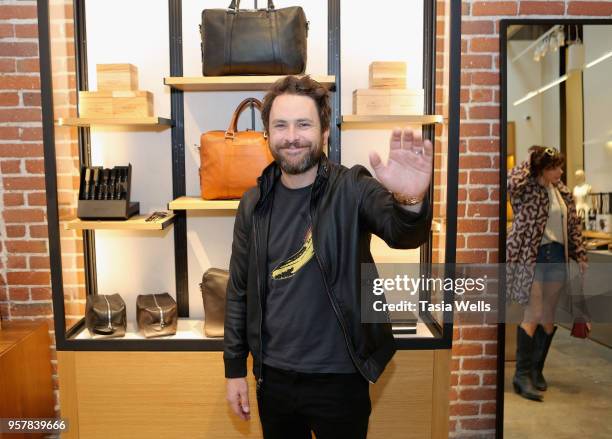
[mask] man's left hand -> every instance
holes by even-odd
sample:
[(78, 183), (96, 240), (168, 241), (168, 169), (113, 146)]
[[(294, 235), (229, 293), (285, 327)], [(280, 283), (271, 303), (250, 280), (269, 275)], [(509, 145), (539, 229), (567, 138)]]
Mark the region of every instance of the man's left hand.
[(378, 153), (372, 151), (369, 156), (371, 165), (374, 170), (376, 177), (385, 188), (391, 192), (399, 194), (405, 197), (412, 197), (421, 198), (425, 197), (431, 181), (433, 157), (433, 144), (428, 140), (423, 141), (420, 133), (414, 132), (409, 128), (402, 130), (396, 127), (391, 134), (389, 156), (386, 166), (382, 161)]

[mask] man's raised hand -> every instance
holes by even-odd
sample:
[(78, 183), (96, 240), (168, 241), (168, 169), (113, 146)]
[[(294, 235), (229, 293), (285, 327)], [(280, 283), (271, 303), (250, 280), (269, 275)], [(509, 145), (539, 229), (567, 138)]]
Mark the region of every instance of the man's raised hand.
[(405, 128), (402, 132), (401, 128), (394, 128), (391, 135), (389, 156), (386, 166), (382, 161), (378, 153), (370, 152), (369, 158), (376, 177), (388, 191), (408, 197), (424, 198), (431, 181), (433, 157), (433, 146), (429, 140), (423, 141), (419, 132), (414, 132), (409, 128)]

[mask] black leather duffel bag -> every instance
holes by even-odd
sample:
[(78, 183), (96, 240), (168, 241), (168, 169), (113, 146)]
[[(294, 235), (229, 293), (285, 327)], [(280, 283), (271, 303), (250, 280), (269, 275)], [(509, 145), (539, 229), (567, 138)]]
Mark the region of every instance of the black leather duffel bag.
[(200, 29), (202, 41), (201, 45), (204, 76), (243, 75), (284, 75), (304, 73), (306, 67), (308, 23), (302, 7), (275, 8), (272, 0), (268, 0), (268, 9), (248, 10), (240, 10), (240, 0), (232, 0), (228, 9), (205, 9), (202, 13), (202, 23)]

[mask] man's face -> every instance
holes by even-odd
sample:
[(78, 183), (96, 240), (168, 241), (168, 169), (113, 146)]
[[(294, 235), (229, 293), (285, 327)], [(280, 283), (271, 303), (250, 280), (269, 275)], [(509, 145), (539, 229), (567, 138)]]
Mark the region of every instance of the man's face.
[(327, 145), (329, 130), (322, 131), (315, 101), (307, 96), (285, 94), (275, 97), (270, 111), (269, 130), (269, 142), (272, 155), (283, 171), (293, 175), (305, 172), (317, 164), (322, 154), (323, 147)]

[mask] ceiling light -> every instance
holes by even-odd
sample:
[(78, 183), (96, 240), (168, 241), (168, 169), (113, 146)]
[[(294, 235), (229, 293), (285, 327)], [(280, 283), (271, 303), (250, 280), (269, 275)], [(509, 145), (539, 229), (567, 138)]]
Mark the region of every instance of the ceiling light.
[(565, 43), (565, 35), (563, 30), (561, 29), (559, 29), (556, 34), (557, 41), (557, 45), (559, 48), (563, 46)]
[(537, 90), (536, 90), (528, 93), (527, 95), (520, 99), (516, 101), (515, 101), (513, 105), (516, 106), (530, 99), (538, 94)]
[(552, 27), (547, 31), (531, 43), (518, 54), (511, 59), (511, 62), (514, 63), (521, 57), (537, 46), (551, 34), (558, 30), (562, 29), (563, 27), (562, 25), (558, 25)]
[(535, 90), (529, 92), (522, 98), (514, 102), (512, 105), (517, 106), (539, 94), (540, 94), (553, 87), (561, 83), (567, 79), (568, 75), (566, 74), (551, 82)]
[(542, 87), (537, 90), (538, 93), (542, 93), (547, 90), (554, 86), (559, 84), (567, 79), (568, 75), (566, 74), (557, 79)]
[(548, 44), (549, 50), (553, 51), (551, 52), (556, 52), (558, 48), (557, 43), (557, 41), (556, 37), (552, 37), (552, 35), (549, 39)]
[(540, 48), (540, 53), (542, 57), (546, 56), (546, 53), (547, 55), (549, 44), (545, 41), (541, 43)]
[(585, 65), (585, 68), (589, 68), (599, 63), (612, 56), (612, 51), (611, 51), (597, 59), (593, 61), (592, 61)]

